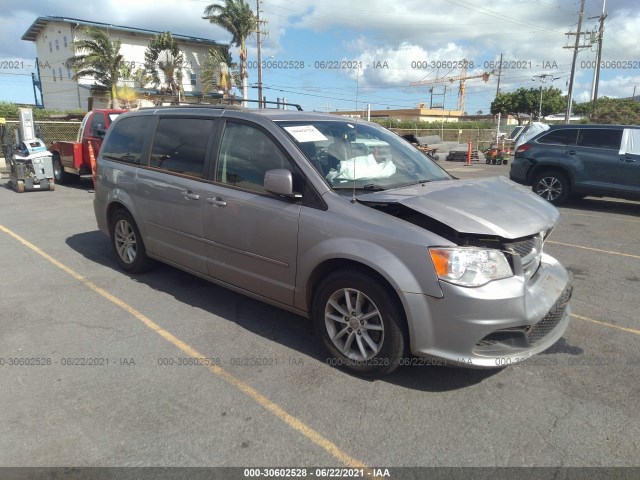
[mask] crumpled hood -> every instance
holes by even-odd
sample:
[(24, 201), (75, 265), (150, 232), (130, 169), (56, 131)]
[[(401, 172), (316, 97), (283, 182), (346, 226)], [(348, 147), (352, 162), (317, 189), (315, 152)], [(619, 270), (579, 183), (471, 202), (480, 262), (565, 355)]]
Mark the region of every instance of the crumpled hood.
[(503, 177), (493, 177), (480, 179), (440, 181), (390, 190), (364, 194), (357, 197), (359, 201), (379, 203), (398, 203), (447, 225), (460, 233), (498, 236), (508, 239), (514, 239), (535, 234), (553, 227), (559, 219), (559, 212), (554, 206), (527, 189)]

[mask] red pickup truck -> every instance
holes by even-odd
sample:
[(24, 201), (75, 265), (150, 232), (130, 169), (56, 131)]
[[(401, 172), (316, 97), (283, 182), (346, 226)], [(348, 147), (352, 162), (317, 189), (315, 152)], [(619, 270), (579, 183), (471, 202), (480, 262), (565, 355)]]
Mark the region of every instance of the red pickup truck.
[(92, 174), (89, 150), (89, 144), (91, 144), (96, 159), (107, 130), (115, 118), (127, 110), (113, 110), (101, 109), (88, 112), (83, 119), (75, 142), (63, 141), (55, 142), (49, 149), (53, 155), (52, 161), (55, 182), (62, 184), (72, 180), (75, 176)]

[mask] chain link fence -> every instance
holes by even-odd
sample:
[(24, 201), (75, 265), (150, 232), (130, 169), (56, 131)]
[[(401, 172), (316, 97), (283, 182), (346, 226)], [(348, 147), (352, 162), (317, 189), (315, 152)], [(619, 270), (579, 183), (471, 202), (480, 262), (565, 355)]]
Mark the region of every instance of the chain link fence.
[[(78, 133), (81, 122), (77, 121), (35, 121), (36, 136), (44, 141), (47, 146), (57, 141), (75, 141)], [(16, 143), (16, 133), (19, 127), (19, 122), (15, 120), (7, 120), (6, 122), (4, 135), (0, 139), (0, 157), (4, 157), (8, 150), (7, 147), (13, 147)]]
[[(496, 131), (491, 129), (454, 129), (432, 128), (428, 129), (412, 128), (399, 129), (395, 128), (391, 129), (400, 135), (413, 134), (418, 137), (433, 135), (438, 135), (443, 142), (453, 141), (464, 144), (471, 140), (474, 149), (484, 150), (495, 140)], [(81, 122), (77, 121), (35, 121), (36, 135), (49, 145), (57, 141), (75, 141)], [(14, 145), (19, 122), (7, 120), (4, 137), (0, 138), (1, 147), (0, 156), (4, 157), (5, 147)]]
[(418, 137), (437, 135), (440, 137), (442, 142), (455, 142), (465, 144), (471, 141), (473, 149), (482, 150), (488, 148), (491, 143), (495, 142), (496, 130), (492, 129), (445, 129), (433, 128), (429, 129), (411, 128), (400, 129), (398, 128), (392, 128), (391, 130), (400, 135), (412, 134)]

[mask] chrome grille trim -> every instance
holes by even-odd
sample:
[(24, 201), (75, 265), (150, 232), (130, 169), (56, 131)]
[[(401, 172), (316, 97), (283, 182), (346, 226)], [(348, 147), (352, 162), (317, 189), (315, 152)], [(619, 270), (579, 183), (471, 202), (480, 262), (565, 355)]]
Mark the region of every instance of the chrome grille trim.
[(505, 250), (509, 253), (520, 256), (525, 277), (528, 282), (537, 271), (540, 264), (543, 247), (543, 234), (538, 234), (521, 241), (506, 243), (504, 245)]

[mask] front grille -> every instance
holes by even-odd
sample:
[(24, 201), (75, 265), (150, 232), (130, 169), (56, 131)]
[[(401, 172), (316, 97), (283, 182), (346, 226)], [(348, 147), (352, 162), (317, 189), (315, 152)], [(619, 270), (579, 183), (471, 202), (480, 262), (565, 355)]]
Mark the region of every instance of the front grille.
[(510, 243), (505, 244), (506, 249), (512, 253), (517, 254), (524, 258), (530, 255), (535, 251), (540, 251), (541, 241), (539, 234), (522, 241)]
[(510, 253), (521, 257), (524, 275), (527, 281), (532, 278), (538, 269), (540, 264), (543, 246), (542, 234), (538, 234), (521, 241), (508, 243), (504, 245), (505, 250)]
[(502, 355), (511, 354), (526, 350), (553, 332), (566, 315), (569, 301), (572, 294), (572, 287), (570, 284), (563, 292), (549, 312), (536, 325), (526, 325), (518, 327), (507, 328), (495, 331), (484, 337), (476, 343), (473, 349), (473, 353), (479, 355)]
[(546, 316), (539, 322), (531, 327), (531, 328), (527, 333), (527, 338), (530, 344), (533, 344), (545, 337), (552, 331), (565, 316), (567, 306), (572, 294), (572, 286), (570, 285), (561, 295), (554, 306)]
[(533, 344), (545, 337), (557, 326), (564, 316), (566, 307), (560, 310), (555, 310), (546, 315), (542, 320), (532, 327), (530, 331), (527, 334), (527, 338), (530, 344)]

